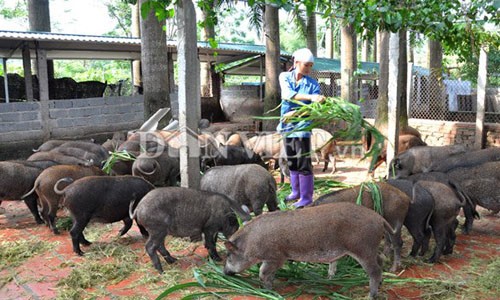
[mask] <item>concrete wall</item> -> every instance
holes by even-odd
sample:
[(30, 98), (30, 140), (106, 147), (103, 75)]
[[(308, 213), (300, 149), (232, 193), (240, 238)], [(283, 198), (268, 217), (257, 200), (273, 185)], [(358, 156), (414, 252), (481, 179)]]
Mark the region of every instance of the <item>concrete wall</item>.
[(263, 114), (264, 104), (260, 99), (260, 95), (259, 86), (243, 86), (232, 86), (224, 88), (221, 93), (220, 105), (227, 120), (234, 122), (247, 122), (252, 120), (252, 116), (261, 115)]
[(41, 102), (0, 103), (0, 160), (4, 160), (8, 153), (14, 150), (35, 147), (44, 142), (44, 127), (48, 128), (49, 139), (77, 139), (91, 137), (96, 138), (109, 136), (116, 131), (125, 131), (135, 129), (141, 126), (144, 121), (144, 115), (143, 96), (131, 96), (127, 97), (115, 97), (59, 100), (48, 100), (49, 111), (47, 120), (42, 119)]

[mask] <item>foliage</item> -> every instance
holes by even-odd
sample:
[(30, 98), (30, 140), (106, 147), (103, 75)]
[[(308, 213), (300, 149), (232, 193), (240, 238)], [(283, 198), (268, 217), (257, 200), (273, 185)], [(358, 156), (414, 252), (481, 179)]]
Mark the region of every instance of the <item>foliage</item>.
[[(227, 298), (232, 295), (253, 296), (273, 300), (294, 299), (305, 294), (324, 299), (343, 299), (360, 298), (366, 296), (366, 289), (357, 293), (353, 291), (353, 287), (363, 287), (368, 285), (368, 277), (359, 264), (353, 258), (345, 257), (337, 261), (337, 270), (333, 278), (328, 278), (328, 265), (289, 261), (276, 272), (276, 288), (285, 290), (288, 292), (280, 292), (259, 287), (259, 269), (256, 264), (239, 276), (229, 276), (224, 274), (222, 268), (211, 261), (200, 267), (193, 270), (194, 281), (179, 284), (167, 289), (156, 298), (163, 299), (176, 292), (196, 288), (202, 288), (201, 291), (189, 293), (180, 299), (200, 299), (208, 297)], [(384, 282), (394, 284), (414, 283), (418, 286), (427, 288), (434, 285), (445, 286), (449, 289), (458, 287), (457, 283), (443, 281), (435, 279), (415, 278), (401, 278), (389, 273), (384, 273)]]
[(54, 60), (55, 78), (70, 77), (77, 81), (81, 81), (94, 80), (103, 82), (114, 83), (120, 81), (118, 80), (129, 78), (131, 70), (130, 61), (120, 60), (114, 60), (110, 61), (104, 60), (73, 60), (69, 61), (65, 60)]
[(26, 18), (28, 17), (28, 13), (26, 9), (26, 5), (24, 1), (18, 0), (16, 2), (15, 6), (12, 8), (7, 7), (5, 4), (5, 0), (0, 0), (0, 16), (2, 16), (7, 19), (22, 18)]
[(116, 151), (110, 152), (110, 154), (108, 158), (102, 168), (102, 169), (107, 175), (111, 174), (112, 169), (114, 165), (117, 161), (133, 161), (137, 158), (135, 156), (125, 150), (121, 150), (123, 151)]
[(112, 36), (124, 36), (131, 37), (131, 32), (132, 16), (131, 7), (129, 1), (122, 0), (117, 2), (115, 1), (109, 1), (105, 3), (107, 7), (109, 16), (116, 20), (117, 24), (114, 30), (105, 34)]

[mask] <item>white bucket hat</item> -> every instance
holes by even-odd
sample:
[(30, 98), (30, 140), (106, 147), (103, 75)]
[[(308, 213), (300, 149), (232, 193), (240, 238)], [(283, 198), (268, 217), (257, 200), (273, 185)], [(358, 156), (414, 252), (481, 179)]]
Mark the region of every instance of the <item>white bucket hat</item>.
[(312, 53), (309, 49), (305, 48), (301, 48), (303, 49), (296, 50), (293, 54), (294, 60), (294, 62), (300, 61), (305, 63), (310, 62), (314, 63), (314, 57)]

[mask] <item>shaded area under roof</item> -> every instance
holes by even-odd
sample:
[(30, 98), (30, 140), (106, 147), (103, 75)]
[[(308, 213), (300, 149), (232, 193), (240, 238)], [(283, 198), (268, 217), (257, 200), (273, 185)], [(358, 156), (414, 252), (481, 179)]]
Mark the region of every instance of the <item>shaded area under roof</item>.
[[(141, 51), (141, 42), (140, 38), (134, 38), (84, 35), (64, 34), (45, 32), (0, 31), (0, 58), (9, 58), (22, 59), (22, 49), (26, 44), (30, 49), (32, 58), (36, 55), (34, 50), (37, 48), (47, 50), (47, 59), (116, 59), (133, 60), (140, 59)], [(265, 55), (265, 45), (255, 45), (224, 43), (219, 43), (217, 48), (212, 48), (208, 42), (198, 42), (198, 51), (200, 62), (223, 63), (228, 63), (244, 59), (258, 55)], [(167, 51), (172, 52), (174, 60), (176, 60), (177, 50), (177, 41), (167, 41)], [(284, 51), (283, 55), (288, 55)]]

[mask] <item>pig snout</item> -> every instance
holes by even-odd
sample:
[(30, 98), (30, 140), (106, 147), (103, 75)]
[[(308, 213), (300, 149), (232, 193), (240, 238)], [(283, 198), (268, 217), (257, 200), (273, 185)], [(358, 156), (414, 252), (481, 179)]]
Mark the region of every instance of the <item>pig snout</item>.
[(223, 271), (225, 275), (233, 276), (237, 273), (232, 270), (226, 265), (223, 270)]

